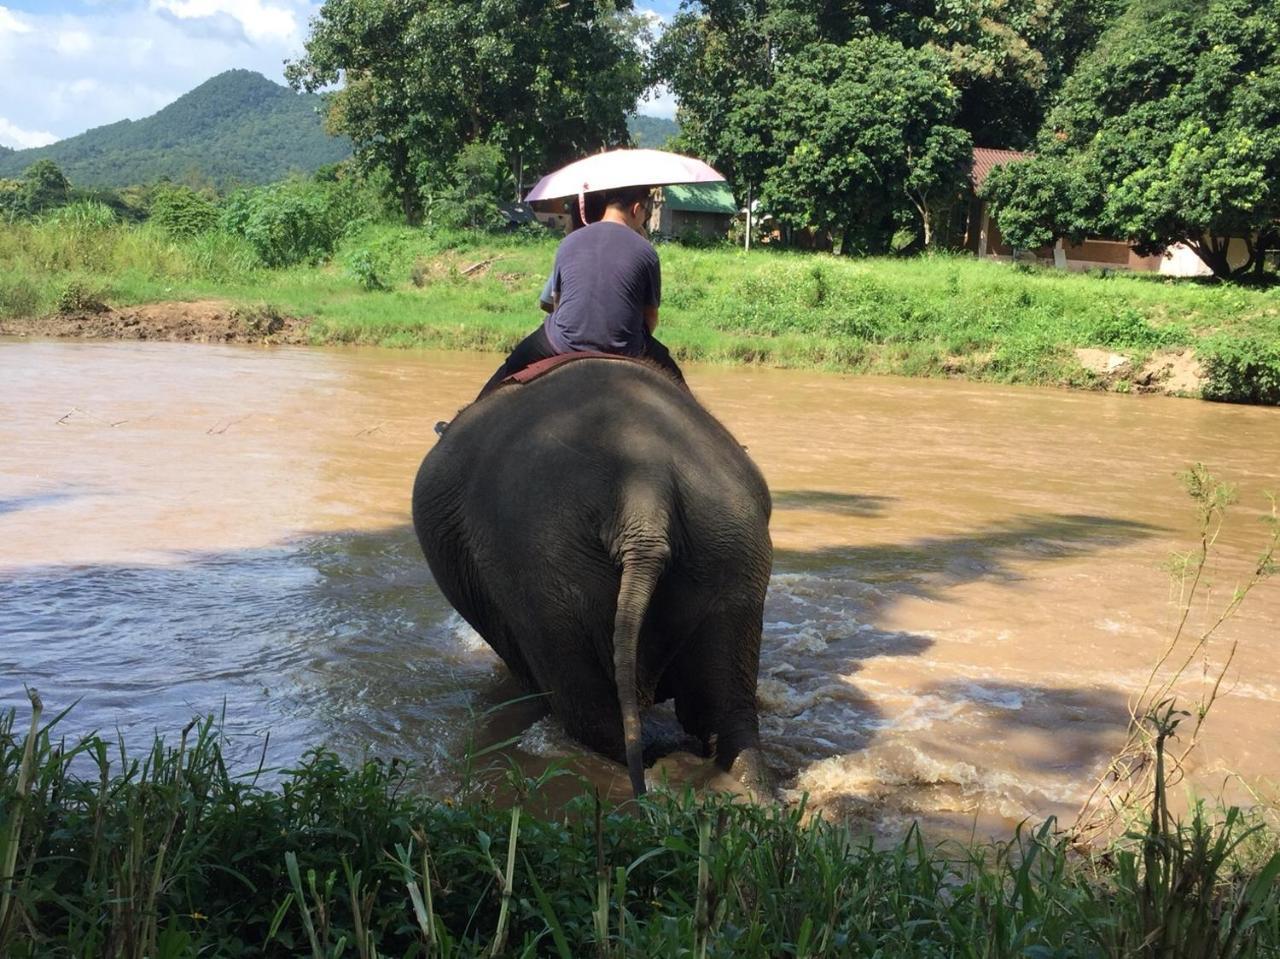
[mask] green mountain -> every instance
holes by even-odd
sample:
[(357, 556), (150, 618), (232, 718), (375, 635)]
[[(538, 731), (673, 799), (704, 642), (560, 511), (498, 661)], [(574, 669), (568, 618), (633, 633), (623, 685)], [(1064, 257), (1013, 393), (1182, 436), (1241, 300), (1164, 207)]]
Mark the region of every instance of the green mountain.
[(150, 117), (136, 121), (125, 120), (91, 130), (44, 147), (6, 152), (0, 149), (0, 177), (16, 177), (37, 159), (52, 158), (75, 186), (122, 186), (152, 182), (162, 177), (177, 179), (193, 174), (223, 187), (233, 183), (266, 183), (295, 171), (310, 172), (323, 165), (343, 159), (351, 154), (350, 142), (325, 134), (322, 122), (322, 99), (316, 94), (299, 94), (248, 70), (231, 70), (213, 77)]
[(677, 122), (671, 119), (645, 115), (633, 115), (628, 118), (628, 129), (637, 148), (662, 148), (669, 138), (679, 134), (680, 128)]

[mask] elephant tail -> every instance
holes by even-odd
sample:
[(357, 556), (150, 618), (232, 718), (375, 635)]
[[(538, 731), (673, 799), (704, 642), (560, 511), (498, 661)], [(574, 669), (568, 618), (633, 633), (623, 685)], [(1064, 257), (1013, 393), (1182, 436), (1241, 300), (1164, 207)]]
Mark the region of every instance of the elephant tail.
[(644, 542), (631, 544), (622, 550), (621, 563), (622, 569), (613, 637), (614, 673), (622, 721), (627, 764), (634, 796), (645, 794), (643, 753), (637, 684), (639, 634), (652, 596), (670, 553), (664, 530), (661, 537), (641, 536)]

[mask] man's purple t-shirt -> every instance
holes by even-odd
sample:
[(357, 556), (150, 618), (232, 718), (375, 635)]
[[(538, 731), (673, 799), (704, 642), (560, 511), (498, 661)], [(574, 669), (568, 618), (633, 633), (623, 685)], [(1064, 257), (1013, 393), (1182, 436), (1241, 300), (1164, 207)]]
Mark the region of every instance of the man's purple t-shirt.
[(659, 305), (661, 289), (660, 264), (655, 250), (643, 237), (623, 224), (601, 220), (572, 232), (563, 240), (557, 250), (551, 284), (560, 297), (557, 308), (545, 321), (546, 336), (557, 353), (597, 351), (637, 356), (644, 352), (646, 331), (644, 320), (644, 308)]

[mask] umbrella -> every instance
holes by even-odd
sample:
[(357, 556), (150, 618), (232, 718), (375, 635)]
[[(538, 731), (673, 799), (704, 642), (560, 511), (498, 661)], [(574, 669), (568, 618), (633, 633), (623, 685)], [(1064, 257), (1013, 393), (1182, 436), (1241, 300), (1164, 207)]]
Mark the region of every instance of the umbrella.
[(648, 186), (723, 181), (724, 177), (703, 161), (666, 151), (647, 149), (619, 149), (590, 156), (572, 163), (541, 178), (526, 196), (526, 202), (577, 197), (583, 193), (637, 186)]

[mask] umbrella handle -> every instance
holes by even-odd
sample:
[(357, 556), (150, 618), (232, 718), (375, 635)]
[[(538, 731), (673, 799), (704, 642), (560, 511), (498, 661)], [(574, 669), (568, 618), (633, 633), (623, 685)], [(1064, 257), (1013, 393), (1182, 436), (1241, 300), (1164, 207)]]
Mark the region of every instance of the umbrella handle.
[(580, 219), (584, 226), (588, 223), (585, 207), (585, 190), (579, 190), (577, 198), (578, 202)]

